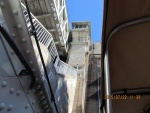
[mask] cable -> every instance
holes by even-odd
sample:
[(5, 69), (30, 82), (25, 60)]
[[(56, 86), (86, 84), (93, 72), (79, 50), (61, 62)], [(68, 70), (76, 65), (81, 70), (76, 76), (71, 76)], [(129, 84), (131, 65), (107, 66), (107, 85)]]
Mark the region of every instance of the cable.
[(26, 7), (29, 18), (31, 24), (32, 30), (32, 34), (35, 38), (36, 43), (40, 56), (44, 70), (45, 74), (48, 84), (51, 94), (52, 98), (51, 99), (54, 103), (55, 109), (56, 107), (56, 112), (59, 113), (58, 110), (55, 100), (55, 99), (51, 86), (50, 82), (46, 68), (42, 54), (41, 50), (37, 37), (36, 31), (34, 25), (32, 21), (32, 19), (28, 5), (27, 0), (24, 0), (25, 2)]

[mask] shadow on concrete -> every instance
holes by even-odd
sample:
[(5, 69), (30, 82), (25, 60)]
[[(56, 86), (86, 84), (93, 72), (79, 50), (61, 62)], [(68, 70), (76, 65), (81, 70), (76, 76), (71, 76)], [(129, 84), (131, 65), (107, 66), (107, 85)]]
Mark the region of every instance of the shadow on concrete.
[(100, 79), (100, 76), (99, 78), (93, 81), (88, 81), (87, 84), (88, 84), (87, 87), (93, 86), (94, 85), (98, 85), (98, 79)]

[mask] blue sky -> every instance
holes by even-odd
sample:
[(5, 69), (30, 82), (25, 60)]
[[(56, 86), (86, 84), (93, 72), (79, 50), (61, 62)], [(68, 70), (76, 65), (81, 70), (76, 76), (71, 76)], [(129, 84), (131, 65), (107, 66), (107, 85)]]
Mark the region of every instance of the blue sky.
[(77, 21), (91, 21), (92, 38), (93, 41), (98, 41), (100, 40), (101, 42), (102, 28), (103, 12), (103, 0), (66, 0), (67, 7), (69, 20), (70, 22), (70, 26), (72, 22)]

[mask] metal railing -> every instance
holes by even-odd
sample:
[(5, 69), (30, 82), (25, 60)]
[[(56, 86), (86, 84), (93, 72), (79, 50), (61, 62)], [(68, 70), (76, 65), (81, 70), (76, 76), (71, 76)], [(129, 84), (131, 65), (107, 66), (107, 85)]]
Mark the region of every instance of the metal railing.
[[(31, 14), (34, 26), (35, 26), (35, 28), (37, 35), (38, 41), (42, 43), (42, 44), (46, 46), (49, 51), (53, 61), (55, 60), (55, 57), (59, 57), (57, 51), (55, 44), (55, 43), (52, 36), (44, 26), (37, 20), (33, 14)], [(29, 33), (31, 33), (31, 24), (29, 20), (29, 17), (26, 10), (25, 6), (22, 4), (23, 11), (24, 17), (25, 18)]]
[[(67, 64), (60, 60), (59, 59), (59, 55), (58, 55), (56, 47), (51, 34), (48, 31), (35, 17), (33, 14), (31, 14), (34, 26), (35, 26), (35, 28), (37, 35), (38, 41), (42, 43), (42, 44), (46, 46), (49, 51), (53, 61), (54, 61), (57, 56), (57, 59), (55, 63), (55, 66), (57, 73), (65, 75), (77, 76), (77, 70), (71, 66)], [(30, 33), (32, 29), (31, 28), (31, 24), (29, 20), (29, 17), (26, 10), (25, 6), (22, 4), (23, 9), (23, 13), (25, 18), (28, 29), (28, 30)]]
[(77, 70), (71, 66), (58, 59), (56, 59), (56, 61), (54, 65), (57, 73), (70, 76), (77, 76)]

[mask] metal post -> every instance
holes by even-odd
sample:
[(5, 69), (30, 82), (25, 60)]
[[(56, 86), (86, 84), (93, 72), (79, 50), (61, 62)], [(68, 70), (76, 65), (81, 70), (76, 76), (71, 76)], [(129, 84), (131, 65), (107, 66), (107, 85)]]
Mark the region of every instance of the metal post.
[[(108, 55), (108, 51), (106, 51), (104, 59), (104, 71), (105, 73), (104, 77), (105, 83), (105, 96), (107, 96), (111, 95), (110, 82), (110, 77), (109, 68)], [(105, 100), (106, 102), (106, 107), (105, 110), (106, 108), (106, 113), (113, 113), (112, 110), (112, 103), (111, 99), (107, 99)]]

